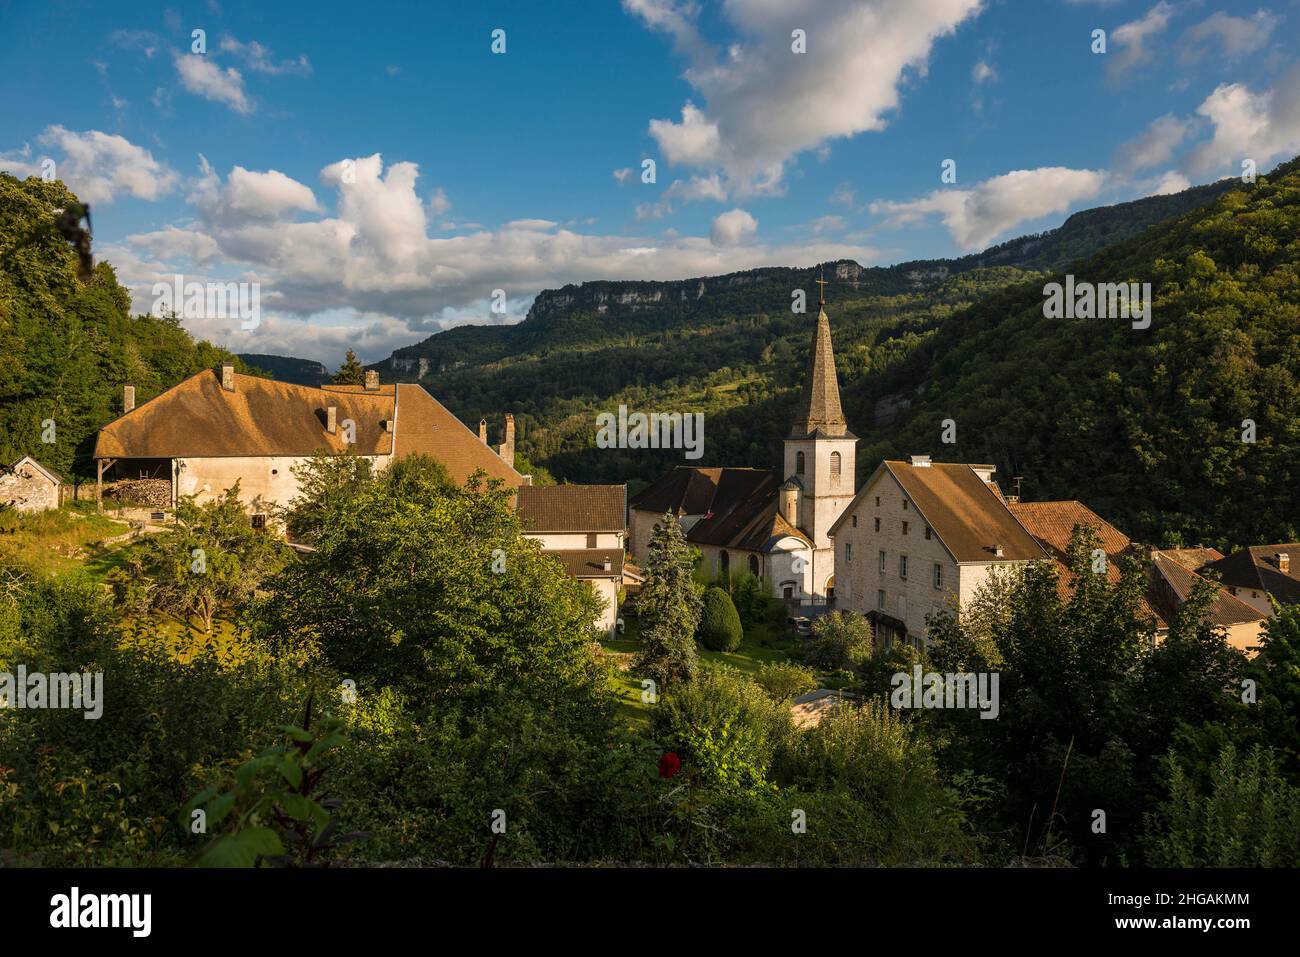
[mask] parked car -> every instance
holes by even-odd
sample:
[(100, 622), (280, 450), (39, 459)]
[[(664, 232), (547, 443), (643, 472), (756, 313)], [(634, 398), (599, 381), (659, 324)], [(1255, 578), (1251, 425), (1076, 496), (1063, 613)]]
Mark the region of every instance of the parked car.
[(804, 616), (794, 616), (787, 619), (787, 621), (793, 628), (798, 635), (802, 637), (809, 637), (812, 633), (812, 623), (810, 619)]

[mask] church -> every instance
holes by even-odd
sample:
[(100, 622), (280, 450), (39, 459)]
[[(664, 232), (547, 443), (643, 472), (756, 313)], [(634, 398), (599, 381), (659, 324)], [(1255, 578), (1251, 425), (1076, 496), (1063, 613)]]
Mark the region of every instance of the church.
[(800, 402), (784, 446), (784, 467), (780, 471), (750, 468), (679, 466), (629, 500), (629, 549), (642, 564), (653, 529), (667, 512), (675, 516), (692, 545), (701, 551), (705, 569), (709, 574), (749, 571), (765, 583), (774, 595), (793, 605), (826, 606), (834, 599), (835, 563), (831, 527), (854, 498), (856, 437), (849, 432), (841, 406), (830, 328), (823, 295), (820, 299), (814, 341)]

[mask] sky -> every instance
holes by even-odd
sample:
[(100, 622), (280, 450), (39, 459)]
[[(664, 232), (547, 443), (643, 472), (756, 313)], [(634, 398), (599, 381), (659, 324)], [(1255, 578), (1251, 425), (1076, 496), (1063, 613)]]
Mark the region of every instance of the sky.
[(203, 0), (169, 5), (0, 1), (0, 168), (19, 176), (55, 174), (92, 206), (96, 254), (113, 264), (140, 312), (154, 311), (159, 281), (256, 283), (262, 308), (255, 324), (225, 315), (193, 315), (183, 321), (194, 333), (237, 351), (299, 356), (337, 366), (347, 347), (371, 363), (454, 324), (520, 321), (539, 290), (591, 280), (679, 279), (771, 265), (805, 266), (839, 257), (871, 265), (958, 255), (1059, 225), (1072, 212), (1239, 175), (1249, 159), (1262, 173), (1300, 151), (1300, 0), (721, 0), (584, 0), (305, 4)]

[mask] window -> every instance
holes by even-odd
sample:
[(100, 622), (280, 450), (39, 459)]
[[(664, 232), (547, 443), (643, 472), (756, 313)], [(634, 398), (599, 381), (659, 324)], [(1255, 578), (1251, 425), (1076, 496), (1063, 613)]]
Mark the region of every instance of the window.
[(929, 541), (932, 537), (932, 530), (930, 526), (926, 525), (925, 528), (925, 539)]
[(886, 608), (886, 594), (884, 590), (878, 590), (877, 595), (877, 606), (879, 610), (884, 611)]
[(874, 530), (878, 533), (881, 529), (881, 520), (878, 516), (874, 521)]
[(902, 506), (903, 510), (908, 510), (909, 506), (909, 502), (905, 497), (902, 502)]
[(788, 585), (783, 587), (783, 599), (789, 600), (793, 598), (793, 587)]
[(757, 578), (760, 574), (760, 568), (759, 561), (756, 555), (750, 555), (748, 560), (750, 572)]
[(904, 535), (908, 534), (909, 528), (909, 522), (903, 520), (902, 525), (902, 532)]
[(719, 569), (722, 574), (727, 574), (729, 571), (729, 553), (724, 550), (719, 553)]
[(851, 523), (852, 527), (856, 528), (858, 524), (858, 518), (855, 513), (851, 519)]
[(933, 567), (933, 580), (934, 588), (938, 589), (942, 589), (943, 585), (943, 566), (939, 563), (935, 563)]
[(586, 538), (586, 549), (597, 549), (597, 533), (587, 533)]
[(833, 482), (838, 482), (841, 472), (841, 454), (838, 452), (832, 452), (830, 459), (830, 475)]
[(845, 545), (845, 557), (846, 563), (852, 563), (852, 544), (850, 543)]
[(875, 507), (880, 507), (881, 501), (880, 496), (876, 496), (875, 499)]
[(882, 550), (878, 552), (879, 558), (879, 571), (883, 574), (886, 570), (886, 552)]
[(254, 514), (251, 518), (251, 524), (253, 529), (264, 529), (266, 524), (266, 514)]
[(905, 621), (907, 614), (907, 604), (906, 597), (902, 595), (899, 595), (898, 600), (898, 615), (899, 619)]
[(907, 577), (907, 567), (908, 561), (906, 555), (900, 555), (899, 571), (900, 577), (905, 580)]
[(801, 475), (805, 473), (805, 453), (801, 451), (796, 454), (796, 473)]

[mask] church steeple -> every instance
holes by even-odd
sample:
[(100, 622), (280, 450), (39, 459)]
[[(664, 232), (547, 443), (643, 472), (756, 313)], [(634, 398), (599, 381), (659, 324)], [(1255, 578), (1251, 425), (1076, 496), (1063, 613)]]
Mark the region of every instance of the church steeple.
[(824, 308), (824, 279), (816, 280), (822, 288), (818, 303), (819, 307), (814, 343), (803, 386), (803, 393), (791, 429), (790, 438), (809, 437), (818, 432), (825, 437), (851, 437), (841, 406), (829, 321)]

